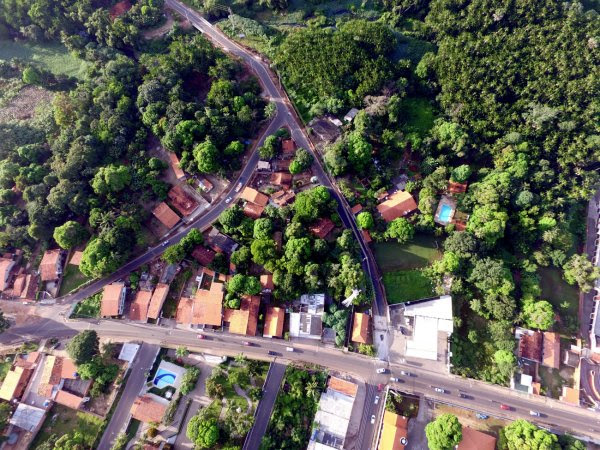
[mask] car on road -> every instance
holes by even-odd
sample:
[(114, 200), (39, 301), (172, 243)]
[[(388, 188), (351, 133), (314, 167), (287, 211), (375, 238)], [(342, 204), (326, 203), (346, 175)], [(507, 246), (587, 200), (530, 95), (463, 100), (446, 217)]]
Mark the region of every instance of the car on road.
[(205, 339), (205, 336), (203, 334), (199, 334), (198, 333), (197, 338), (201, 340)]
[(459, 392), (459, 396), (460, 398), (469, 399), (473, 399), (474, 397), (468, 394), (463, 392)]
[(374, 403), (376, 406), (379, 402), (380, 398), (379, 396), (375, 396)]
[(286, 347), (286, 351), (290, 352), (294, 352), (294, 348), (292, 347)]
[(233, 197), (227, 197), (225, 201), (226, 204), (229, 204), (231, 202), (232, 198)]
[(500, 404), (500, 409), (505, 410), (509, 410), (509, 411), (513, 409), (509, 406), (505, 404)]
[(541, 417), (541, 416), (540, 412), (535, 411), (531, 410), (530, 409), (529, 414), (532, 416), (537, 417)]
[(164, 241), (161, 245), (163, 247), (167, 246), (168, 245), (170, 241), (168, 240)]
[(235, 189), (235, 192), (239, 192), (242, 186), (242, 185), (241, 181), (240, 184), (239, 182)]
[(485, 420), (489, 418), (489, 416), (481, 413), (476, 413), (476, 418), (478, 419)]
[(278, 354), (274, 351), (268, 351), (268, 354), (274, 356)]
[(390, 377), (390, 382), (400, 382), (400, 379), (396, 377)]
[(371, 424), (374, 424), (376, 419), (375, 415), (372, 415), (370, 421)]
[(438, 387), (434, 387), (434, 391), (438, 393), (442, 393), (445, 394), (446, 392), (446, 390), (442, 388)]
[(409, 376), (410, 378), (411, 374), (412, 373), (403, 370), (399, 372), (401, 373), (400, 374), (404, 376)]
[(378, 368), (377, 370), (376, 368), (376, 373), (381, 374), (383, 374), (387, 372), (387, 369), (383, 368)]
[(246, 346), (252, 346), (252, 343), (248, 341), (243, 341), (243, 345)]

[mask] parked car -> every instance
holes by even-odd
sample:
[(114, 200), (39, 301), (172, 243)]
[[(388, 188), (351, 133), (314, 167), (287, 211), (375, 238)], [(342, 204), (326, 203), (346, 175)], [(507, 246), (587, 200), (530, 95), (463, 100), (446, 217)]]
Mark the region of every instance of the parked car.
[(229, 204), (230, 203), (232, 199), (231, 197), (227, 197), (225, 201), (226, 204)]
[(536, 411), (530, 410), (529, 413), (532, 416), (536, 417), (540, 417), (541, 415), (540, 413)]
[(278, 354), (274, 351), (271, 350), (267, 352), (269, 353), (267, 354), (272, 355), (276, 355)]
[(481, 413), (476, 413), (476, 418), (483, 420), (485, 420), (489, 418), (490, 417), (486, 415)]
[(241, 181), (240, 184), (239, 182), (235, 189), (235, 192), (239, 192), (242, 186), (242, 185)]
[(243, 345), (246, 346), (250, 346), (252, 345), (251, 342), (247, 341), (243, 341)]
[(387, 372), (387, 369), (383, 368), (378, 368), (377, 370), (376, 368), (376, 373), (381, 374), (383, 374)]
[(205, 336), (203, 334), (199, 334), (198, 333), (197, 338), (201, 340), (205, 339)]
[(160, 245), (164, 247), (168, 245), (170, 241), (168, 240), (165, 241)]
[(371, 424), (374, 424), (376, 419), (375, 415), (372, 415), (370, 421)]
[(411, 376), (411, 373), (403, 370), (399, 372), (401, 373), (400, 374), (404, 376)]
[(375, 396), (374, 403), (375, 404), (377, 405), (379, 402), (380, 398), (379, 396)]
[(390, 382), (400, 382), (400, 379), (395, 377), (391, 377), (390, 380)]
[(446, 390), (442, 388), (436, 387), (434, 387), (434, 391), (438, 393), (444, 393), (445, 395), (446, 391)]
[(500, 409), (505, 410), (510, 410), (513, 409), (509, 406), (505, 404), (500, 404)]
[(292, 347), (286, 347), (286, 351), (290, 352), (294, 352), (294, 348)]

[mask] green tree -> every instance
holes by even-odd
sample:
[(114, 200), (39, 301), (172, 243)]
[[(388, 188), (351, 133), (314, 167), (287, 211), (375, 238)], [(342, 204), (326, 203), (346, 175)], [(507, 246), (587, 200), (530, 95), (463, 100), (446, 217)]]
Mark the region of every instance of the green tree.
[(165, 250), (161, 258), (169, 264), (176, 264), (183, 260), (186, 256), (186, 252), (184, 247), (179, 244), (175, 244)]
[(488, 257), (476, 261), (470, 276), (469, 280), (475, 284), (480, 290), (486, 293), (492, 293), (497, 294), (510, 295), (514, 288), (514, 283), (510, 271), (506, 268), (501, 260), (496, 260)]
[(501, 373), (507, 380), (516, 366), (516, 357), (512, 351), (502, 350), (497, 350), (494, 354), (494, 361), (498, 368)]
[(199, 416), (195, 416), (188, 422), (187, 432), (187, 436), (199, 449), (206, 449), (213, 448), (216, 443), (218, 442), (220, 434), (216, 419), (212, 418), (208, 419), (203, 419)]
[(4, 315), (3, 311), (0, 310), (0, 333), (4, 332), (5, 331), (10, 327), (10, 323), (9, 321)]
[(189, 350), (184, 346), (178, 346), (175, 353), (177, 358), (183, 358), (188, 356), (189, 354)]
[(253, 235), (254, 239), (267, 239), (271, 237), (273, 229), (273, 221), (269, 218), (260, 218), (254, 221)]
[(357, 224), (361, 229), (368, 229), (366, 230), (373, 228), (374, 224), (374, 220), (372, 215), (371, 213), (367, 211), (363, 211), (358, 214), (356, 218)]
[(386, 238), (391, 239), (396, 239), (398, 243), (403, 244), (409, 241), (413, 238), (415, 231), (413, 225), (404, 218), (397, 218), (388, 224), (387, 229), (385, 233)]
[(565, 264), (563, 267), (564, 271), (563, 275), (568, 284), (577, 284), (582, 292), (588, 292), (593, 288), (593, 284), (596, 279), (600, 278), (600, 268), (593, 265), (586, 255), (582, 254), (574, 254)]
[(69, 249), (83, 243), (89, 236), (88, 231), (81, 225), (77, 222), (73, 221), (67, 221), (61, 226), (55, 228), (53, 236), (58, 245), (64, 249)]
[(296, 216), (299, 220), (308, 222), (313, 221), (319, 217), (323, 213), (331, 197), (329, 191), (323, 186), (318, 186), (316, 187), (299, 193), (296, 197), (293, 207)]
[(312, 164), (314, 159), (311, 153), (309, 153), (306, 149), (302, 148), (298, 148), (295, 153), (295, 157), (291, 163), (289, 169), (290, 173), (294, 174), (298, 174), (308, 169)]
[(471, 174), (471, 170), (470, 166), (466, 165), (460, 165), (452, 170), (451, 173), (451, 180), (459, 183), (463, 183), (467, 181), (469, 178)]
[(525, 448), (553, 450), (560, 450), (557, 436), (547, 431), (541, 429), (523, 419), (517, 419), (509, 425), (503, 428), (502, 433), (504, 436), (508, 450), (521, 450)]
[(129, 436), (126, 433), (122, 432), (117, 435), (117, 436), (112, 447), (111, 446), (111, 450), (124, 450), (129, 440)]
[(193, 157), (197, 165), (197, 168), (200, 173), (215, 173), (219, 169), (218, 156), (218, 152), (216, 146), (209, 140), (206, 141), (197, 145), (193, 151)]
[(539, 301), (530, 301), (526, 302), (523, 308), (523, 314), (525, 322), (528, 327), (543, 330), (547, 330), (552, 328), (554, 324), (554, 313), (552, 305), (548, 301), (543, 300)]
[(105, 167), (100, 167), (98, 171), (91, 182), (92, 187), (95, 193), (104, 195), (121, 191), (131, 182), (131, 175), (127, 166), (121, 165), (115, 165), (113, 164)]
[(349, 162), (354, 166), (355, 170), (361, 173), (365, 171), (367, 166), (369, 165), (372, 159), (372, 153), (373, 149), (371, 144), (362, 136), (357, 132), (351, 132), (347, 139), (347, 149)]
[(26, 84), (38, 85), (41, 84), (41, 78), (42, 80), (41, 74), (38, 70), (31, 66), (27, 66), (23, 71), (22, 76), (22, 81)]
[(252, 242), (251, 247), (251, 252), (253, 261), (258, 264), (263, 265), (267, 264), (271, 261), (275, 259), (277, 255), (277, 250), (275, 242), (271, 239), (257, 239)]
[(430, 450), (451, 450), (461, 442), (462, 438), (462, 426), (455, 415), (451, 414), (442, 414), (433, 421), (427, 424), (425, 428), (428, 444)]
[(84, 330), (73, 337), (69, 342), (66, 347), (67, 352), (70, 358), (78, 365), (86, 363), (91, 361), (93, 357), (97, 355), (99, 351), (99, 338), (95, 330)]

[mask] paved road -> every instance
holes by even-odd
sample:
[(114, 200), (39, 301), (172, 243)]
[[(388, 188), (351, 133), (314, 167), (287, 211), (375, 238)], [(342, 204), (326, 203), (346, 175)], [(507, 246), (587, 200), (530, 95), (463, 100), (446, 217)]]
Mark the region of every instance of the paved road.
[(285, 374), (286, 366), (280, 363), (272, 363), (266, 379), (263, 394), (258, 406), (255, 416), (255, 422), (244, 443), (243, 450), (258, 450), (262, 439), (266, 432), (274, 405), (278, 393)]
[[(428, 370), (417, 361), (407, 361), (403, 364), (395, 363), (389, 364), (353, 353), (344, 353), (340, 350), (320, 347), (312, 343), (294, 345), (296, 352), (286, 352), (285, 348), (290, 343), (283, 341), (232, 335), (219, 332), (207, 334), (207, 339), (199, 340), (196, 332), (146, 324), (137, 324), (114, 320), (98, 321), (78, 321), (49, 323), (40, 332), (32, 331), (37, 338), (47, 338), (55, 336), (66, 337), (71, 336), (82, 330), (92, 327), (103, 337), (116, 341), (141, 341), (170, 347), (185, 346), (192, 351), (202, 352), (206, 354), (234, 356), (242, 352), (251, 358), (275, 361), (284, 364), (294, 361), (320, 365), (336, 371), (345, 372), (364, 380), (372, 389), (379, 384), (388, 384), (390, 376), (402, 378), (396, 385), (399, 389), (488, 414), (512, 420), (519, 417), (527, 419), (556, 432), (567, 432), (589, 437), (600, 443), (600, 417), (596, 412), (562, 403), (546, 397), (530, 395), (470, 379), (465, 379), (442, 372)], [(13, 339), (21, 340), (24, 333), (9, 330), (0, 336), (0, 343), (7, 344)], [(369, 422), (366, 426), (362, 445), (356, 448), (369, 448), (373, 432)], [(376, 413), (377, 409), (372, 402), (365, 400), (366, 417)], [(390, 372), (383, 374), (374, 373), (377, 367), (387, 367)], [(537, 418), (529, 417), (529, 410), (539, 411), (543, 416)], [(434, 386), (444, 388), (447, 392), (441, 395), (433, 391)], [(506, 404), (514, 409), (508, 411), (500, 410), (500, 404)], [(401, 375), (400, 370), (408, 371), (414, 375), (408, 378)], [(250, 340), (255, 345), (248, 347), (243, 345), (244, 340)], [(460, 398), (459, 392), (466, 392), (471, 398)], [(269, 356), (268, 351), (276, 352), (276, 357)]]
[(125, 431), (123, 428), (128, 421), (130, 414), (131, 406), (146, 382), (146, 373), (152, 366), (160, 347), (154, 344), (143, 343), (140, 347), (136, 356), (131, 366), (128, 379), (121, 397), (110, 422), (105, 430), (97, 450), (110, 450), (118, 434)]

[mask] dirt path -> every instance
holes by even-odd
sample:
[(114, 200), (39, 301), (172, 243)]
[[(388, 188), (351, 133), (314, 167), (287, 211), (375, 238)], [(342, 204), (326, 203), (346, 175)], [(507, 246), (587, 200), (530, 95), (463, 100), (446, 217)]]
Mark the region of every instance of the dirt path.
[(149, 40), (167, 33), (172, 28), (174, 21), (173, 17), (171, 13), (168, 9), (165, 9), (166, 21), (164, 24), (157, 28), (145, 31), (143, 33), (144, 38)]
[(251, 400), (246, 393), (239, 385), (236, 384), (233, 386), (236, 393), (240, 396), (244, 398), (248, 404), (248, 407), (246, 413), (247, 415), (251, 414), (252, 406), (252, 402)]

